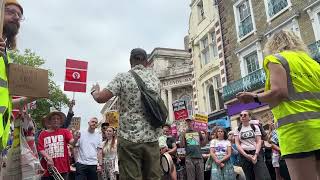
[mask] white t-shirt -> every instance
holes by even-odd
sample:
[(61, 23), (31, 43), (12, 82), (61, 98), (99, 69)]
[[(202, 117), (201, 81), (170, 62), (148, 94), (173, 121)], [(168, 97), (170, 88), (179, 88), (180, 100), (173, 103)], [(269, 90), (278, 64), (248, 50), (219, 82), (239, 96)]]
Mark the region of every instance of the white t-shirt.
[(242, 146), (243, 150), (251, 151), (256, 150), (256, 136), (261, 136), (261, 133), (258, 126), (255, 125), (255, 131), (252, 129), (250, 125), (248, 126), (242, 126), (240, 133), (237, 128), (234, 135), (239, 137), (241, 148)]
[(231, 145), (230, 141), (226, 140), (222, 140), (214, 139), (210, 141), (210, 148), (214, 148), (215, 149), (215, 153), (216, 155), (220, 155), (224, 156), (228, 153), (227, 152), (228, 147), (231, 147)]
[(78, 142), (79, 144), (79, 157), (77, 162), (81, 164), (88, 165), (97, 165), (98, 163), (97, 154), (99, 145), (102, 141), (101, 133), (100, 135), (98, 132), (91, 133), (90, 134), (88, 130), (84, 130), (86, 131), (81, 131), (80, 138)]

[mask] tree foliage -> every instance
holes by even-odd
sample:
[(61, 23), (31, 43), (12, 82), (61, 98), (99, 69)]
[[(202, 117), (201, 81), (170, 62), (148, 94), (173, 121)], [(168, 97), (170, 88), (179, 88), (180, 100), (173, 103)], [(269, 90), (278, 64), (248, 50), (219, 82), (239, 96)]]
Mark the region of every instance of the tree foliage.
[[(52, 79), (54, 75), (49, 69), (49, 97), (46, 99), (38, 99), (36, 102), (36, 109), (32, 110), (31, 111), (31, 115), (34, 120), (39, 124), (41, 124), (40, 122), (43, 117), (47, 115), (50, 111), (50, 107), (52, 107), (60, 111), (62, 108), (67, 106), (69, 100), (67, 97), (60, 88)], [(44, 65), (45, 61), (45, 60), (34, 52), (33, 52), (29, 49), (27, 49), (22, 53), (17, 50), (9, 53), (14, 63), (31, 66), (36, 68), (40, 68)]]

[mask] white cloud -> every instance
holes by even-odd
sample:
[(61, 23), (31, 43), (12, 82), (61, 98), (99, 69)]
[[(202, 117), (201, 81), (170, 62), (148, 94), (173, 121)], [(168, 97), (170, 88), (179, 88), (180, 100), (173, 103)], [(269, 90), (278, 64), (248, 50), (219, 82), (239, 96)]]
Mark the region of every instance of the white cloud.
[[(103, 0), (32, 0), (19, 0), (24, 8), (24, 13), (26, 20), (22, 22), (18, 42), (18, 46), (20, 50), (28, 48), (31, 49), (46, 60), (46, 68), (52, 69), (55, 75), (54, 80), (63, 87), (65, 64), (65, 58), (71, 58), (85, 60), (89, 62), (88, 76), (88, 84), (87, 89), (90, 89), (93, 82), (97, 82), (102, 83), (104, 87), (117, 73), (129, 70), (129, 53), (132, 48), (139, 47), (145, 48), (150, 53), (155, 47), (184, 48), (183, 38), (187, 34), (189, 13), (190, 12), (189, 1), (185, 0), (119, 0), (115, 1)], [(76, 93), (76, 105), (75, 110), (76, 116), (82, 116), (82, 126), (86, 127), (88, 118), (95, 116), (100, 116), (100, 111), (102, 107), (93, 101), (89, 93)], [(72, 98), (72, 93), (67, 92), (68, 97)]]

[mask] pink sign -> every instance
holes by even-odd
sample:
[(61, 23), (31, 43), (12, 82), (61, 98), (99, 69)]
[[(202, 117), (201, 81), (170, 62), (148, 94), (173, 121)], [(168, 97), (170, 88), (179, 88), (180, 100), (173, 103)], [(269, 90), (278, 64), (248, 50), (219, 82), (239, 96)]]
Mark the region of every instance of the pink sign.
[(193, 125), (193, 129), (197, 131), (207, 131), (208, 129), (208, 124), (207, 123), (199, 122), (194, 122)]
[(176, 124), (172, 124), (171, 127), (171, 135), (173, 136), (177, 136), (177, 128)]

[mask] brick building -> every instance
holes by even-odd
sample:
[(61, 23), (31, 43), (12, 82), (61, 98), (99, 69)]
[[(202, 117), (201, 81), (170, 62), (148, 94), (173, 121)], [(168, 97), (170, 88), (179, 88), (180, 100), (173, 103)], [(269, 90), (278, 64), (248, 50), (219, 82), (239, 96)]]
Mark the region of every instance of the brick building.
[(318, 56), (320, 40), (320, 0), (217, 0), (220, 20), (224, 53), (224, 66), (220, 69), (226, 69), (226, 72), (221, 72), (221, 76), (225, 75), (227, 79), (227, 84), (223, 88), (223, 94), (224, 104), (226, 105), (228, 114), (231, 118), (233, 127), (237, 125), (237, 119), (241, 110), (246, 109), (252, 110), (256, 117), (262, 120), (265, 124), (272, 119), (272, 115), (267, 104), (260, 105), (253, 103), (244, 105), (239, 103), (235, 97), (238, 92), (245, 91), (261, 92), (264, 88), (265, 80), (265, 75), (262, 66), (264, 56), (263, 49), (268, 38), (275, 32), (281, 29), (291, 30), (301, 37), (307, 45), (309, 45), (310, 51), (314, 56)]

